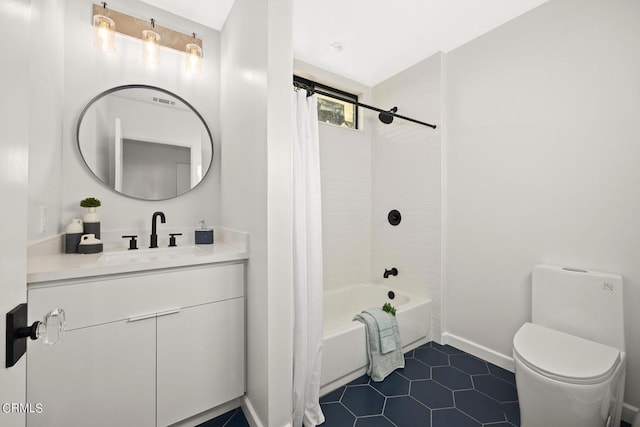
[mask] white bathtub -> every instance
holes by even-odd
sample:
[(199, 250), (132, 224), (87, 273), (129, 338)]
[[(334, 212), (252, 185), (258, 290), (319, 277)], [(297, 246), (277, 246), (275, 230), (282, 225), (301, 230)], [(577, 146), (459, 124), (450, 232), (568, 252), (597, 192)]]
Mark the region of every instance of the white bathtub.
[[(388, 301), (395, 307), (403, 349), (407, 352), (413, 343), (426, 341), (429, 337), (431, 309), (431, 300), (410, 294), (379, 284), (357, 284), (345, 288), (324, 292), (323, 324), (324, 330), (323, 334), (324, 342), (321, 379), (322, 387), (330, 385), (336, 387), (350, 380), (353, 373), (362, 370), (368, 364), (366, 347), (365, 328), (363, 323), (352, 320), (355, 315), (366, 309), (373, 307), (380, 307)], [(396, 294), (394, 300), (388, 297), (389, 290)]]

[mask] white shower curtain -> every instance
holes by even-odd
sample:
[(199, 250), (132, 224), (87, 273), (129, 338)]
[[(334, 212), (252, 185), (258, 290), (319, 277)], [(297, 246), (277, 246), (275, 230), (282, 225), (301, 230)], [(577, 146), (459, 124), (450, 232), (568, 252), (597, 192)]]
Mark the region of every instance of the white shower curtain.
[(293, 150), (293, 268), (294, 290), (293, 385), (293, 427), (313, 427), (324, 422), (324, 418), (319, 402), (319, 397), (322, 351), (323, 345), (322, 337), (323, 283), (321, 197), (317, 101), (316, 95), (308, 97), (305, 90), (294, 91), (295, 121), (296, 125)]

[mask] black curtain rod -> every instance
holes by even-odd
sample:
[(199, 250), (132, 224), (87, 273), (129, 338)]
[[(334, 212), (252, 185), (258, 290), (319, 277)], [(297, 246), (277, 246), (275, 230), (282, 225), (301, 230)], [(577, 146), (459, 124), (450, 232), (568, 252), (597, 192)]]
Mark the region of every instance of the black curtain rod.
[(348, 98), (342, 97), (333, 93), (323, 91), (305, 83), (294, 81), (293, 84), (296, 88), (304, 89), (309, 92), (309, 96), (315, 93), (333, 98), (365, 108), (372, 110), (405, 120), (435, 129), (436, 129), (436, 125), (431, 124), (424, 122), (392, 112), (389, 110), (385, 110), (365, 104), (353, 100)]

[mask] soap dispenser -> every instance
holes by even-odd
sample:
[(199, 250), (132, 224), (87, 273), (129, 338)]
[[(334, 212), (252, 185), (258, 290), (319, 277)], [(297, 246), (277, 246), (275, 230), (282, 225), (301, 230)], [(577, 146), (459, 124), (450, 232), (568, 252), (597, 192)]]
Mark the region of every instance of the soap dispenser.
[(199, 221), (200, 227), (195, 230), (195, 244), (214, 244), (214, 236), (213, 229), (207, 227), (205, 221)]

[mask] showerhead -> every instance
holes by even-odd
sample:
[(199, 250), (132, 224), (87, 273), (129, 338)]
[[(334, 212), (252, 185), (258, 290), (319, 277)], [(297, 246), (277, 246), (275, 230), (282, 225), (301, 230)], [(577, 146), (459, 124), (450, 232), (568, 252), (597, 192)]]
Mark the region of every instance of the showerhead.
[(387, 124), (389, 124), (393, 122), (394, 117), (391, 113), (396, 113), (398, 109), (397, 107), (393, 107), (393, 108), (388, 111), (390, 112), (380, 112), (379, 115), (379, 119), (382, 123)]

